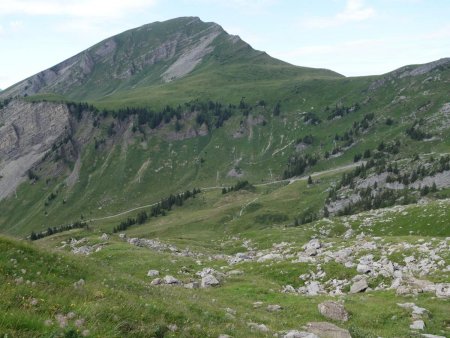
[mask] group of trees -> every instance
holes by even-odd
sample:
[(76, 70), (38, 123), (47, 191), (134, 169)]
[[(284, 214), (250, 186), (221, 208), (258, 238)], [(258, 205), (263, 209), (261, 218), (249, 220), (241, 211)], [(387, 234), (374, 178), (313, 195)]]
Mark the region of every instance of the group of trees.
[(242, 181), (238, 181), (234, 186), (228, 187), (223, 187), (222, 190), (222, 194), (225, 194), (232, 191), (247, 190), (253, 190), (254, 188), (254, 186), (246, 180)]
[(12, 98), (7, 98), (1, 101), (0, 102), (0, 109), (4, 108), (6, 106), (11, 102)]
[(164, 216), (167, 212), (171, 210), (173, 206), (182, 206), (185, 200), (192, 198), (196, 198), (194, 197), (202, 191), (196, 187), (191, 191), (187, 190), (186, 192), (175, 195), (172, 194), (166, 198), (164, 198), (158, 203), (152, 207), (149, 213), (145, 211), (141, 211), (137, 214), (136, 218), (128, 218), (124, 221), (120, 222), (118, 226), (114, 227), (113, 231), (114, 233), (124, 231), (133, 225), (138, 224), (144, 224), (149, 218), (153, 217)]
[(336, 104), (334, 108), (332, 110), (328, 105), (325, 109), (326, 112), (329, 112), (329, 115), (327, 117), (328, 121), (338, 117), (342, 117), (352, 112), (356, 112), (357, 111), (361, 108), (359, 104), (360, 103), (356, 103), (352, 106), (348, 107), (341, 105)]
[(321, 120), (315, 113), (311, 112), (306, 112), (303, 117), (303, 122), (307, 124), (315, 125), (319, 125), (322, 121)]
[(423, 120), (416, 120), (410, 128), (406, 129), (406, 134), (412, 139), (418, 141), (422, 141), (422, 140), (431, 138), (433, 135), (430, 133), (424, 131), (420, 128), (423, 123)]
[(29, 238), (33, 241), (36, 240), (58, 233), (78, 228), (88, 228), (88, 224), (84, 222), (78, 221), (76, 222), (68, 225), (64, 225), (56, 227), (49, 227), (46, 231), (40, 232), (32, 232)]
[(296, 176), (302, 175), (308, 167), (312, 167), (317, 163), (319, 159), (318, 155), (312, 154), (295, 154), (289, 158), (288, 162), (287, 169), (284, 170), (283, 175), (283, 179), (287, 179)]

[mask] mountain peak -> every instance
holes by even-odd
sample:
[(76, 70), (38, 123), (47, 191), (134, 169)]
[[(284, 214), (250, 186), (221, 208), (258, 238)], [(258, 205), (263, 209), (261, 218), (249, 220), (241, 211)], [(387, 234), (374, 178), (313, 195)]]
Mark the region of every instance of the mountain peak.
[[(235, 70), (224, 70), (234, 64), (253, 66), (259, 65), (263, 68), (273, 65), (290, 68), (285, 73), (297, 74), (300, 68), (272, 58), (263, 52), (257, 51), (237, 36), (230, 35), (219, 25), (213, 22), (204, 22), (198, 17), (180, 17), (166, 21), (150, 23), (124, 32), (106, 39), (74, 56), (52, 67), (26, 79), (2, 92), (0, 97), (35, 95), (41, 93), (52, 93), (76, 100), (95, 100), (124, 90), (161, 85), (181, 79), (204, 70), (209, 72), (220, 69), (227, 74)], [(326, 71), (326, 76), (336, 77), (336, 73)], [(239, 80), (240, 73), (236, 73)]]

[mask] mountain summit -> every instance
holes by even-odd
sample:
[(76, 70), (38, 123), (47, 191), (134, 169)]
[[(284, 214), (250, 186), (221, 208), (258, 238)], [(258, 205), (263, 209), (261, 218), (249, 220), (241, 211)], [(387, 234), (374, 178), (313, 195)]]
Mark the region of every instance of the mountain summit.
[(230, 67), (236, 64), (278, 68), (290, 72), (292, 76), (305, 75), (323, 77), (338, 77), (336, 73), (326, 70), (316, 70), (294, 66), (273, 58), (263, 52), (255, 50), (237, 36), (227, 34), (219, 24), (202, 22), (198, 17), (182, 17), (166, 21), (151, 23), (106, 39), (82, 52), (52, 67), (22, 81), (4, 91), (1, 97), (33, 95), (40, 93), (54, 93), (73, 99), (95, 99), (125, 90), (164, 84), (189, 76), (195, 72), (200, 73), (211, 66), (221, 68), (229, 74), (238, 71)]

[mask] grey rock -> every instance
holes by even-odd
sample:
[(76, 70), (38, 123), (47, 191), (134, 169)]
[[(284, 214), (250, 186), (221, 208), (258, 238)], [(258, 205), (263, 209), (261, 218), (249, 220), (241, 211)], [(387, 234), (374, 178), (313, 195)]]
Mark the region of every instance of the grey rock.
[(321, 338), (352, 338), (348, 330), (339, 327), (333, 324), (326, 322), (312, 322), (307, 324), (307, 330), (310, 332), (315, 334)]
[(312, 333), (294, 330), (291, 330), (287, 332), (281, 337), (286, 338), (319, 338), (316, 334)]
[(261, 263), (269, 260), (282, 260), (283, 258), (284, 257), (280, 254), (272, 253), (268, 254), (267, 254), (259, 258), (258, 258), (257, 262)]
[(217, 279), (216, 277), (215, 277), (211, 274), (204, 276), (201, 281), (201, 287), (204, 288), (208, 287), (215, 286), (219, 285), (220, 283)]
[(105, 241), (109, 240), (109, 236), (105, 233), (103, 233), (100, 237), (101, 240)]
[(164, 284), (173, 285), (181, 284), (180, 283), (180, 281), (172, 276), (168, 275), (166, 275), (163, 280), (164, 282)]
[(200, 287), (200, 283), (193, 281), (195, 282), (192, 282), (184, 284), (184, 287), (188, 289), (196, 289)]
[(319, 312), (325, 317), (333, 320), (340, 321), (348, 321), (349, 316), (343, 305), (340, 303), (332, 301), (325, 301), (327, 302), (320, 303), (318, 306)]
[(269, 332), (269, 328), (264, 324), (259, 324), (250, 322), (250, 323), (246, 324), (251, 328), (251, 330), (255, 331), (259, 331), (260, 332), (265, 333)]
[(439, 298), (450, 298), (450, 283), (439, 283), (435, 285), (436, 295)]
[(151, 285), (155, 286), (158, 285), (162, 284), (163, 282), (164, 281), (160, 278), (156, 278), (152, 280)]
[(354, 294), (355, 293), (364, 292), (368, 287), (367, 280), (364, 278), (363, 278), (358, 281), (354, 282), (351, 286), (350, 291), (350, 293)]
[(159, 275), (159, 271), (157, 270), (149, 270), (147, 274), (147, 276), (152, 277), (158, 276)]
[(271, 305), (268, 305), (267, 307), (267, 311), (272, 312), (276, 312), (281, 310), (283, 308), (279, 305), (275, 304)]
[(410, 325), (410, 329), (415, 330), (424, 330), (425, 326), (425, 324), (423, 320), (416, 320)]

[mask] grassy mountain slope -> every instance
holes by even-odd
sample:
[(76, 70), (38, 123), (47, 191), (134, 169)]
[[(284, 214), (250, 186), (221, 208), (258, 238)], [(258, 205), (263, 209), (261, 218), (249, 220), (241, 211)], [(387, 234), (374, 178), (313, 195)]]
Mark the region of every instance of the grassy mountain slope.
[[(253, 49), (238, 37), (229, 35), (216, 23), (206, 23), (195, 17), (185, 17), (161, 22), (157, 22), (127, 31), (107, 39), (92, 47), (53, 67), (24, 80), (2, 92), (1, 98), (18, 95), (49, 94), (58, 94), (72, 100), (95, 101), (108, 97), (128, 98), (144, 93), (148, 94), (168, 83), (194, 75), (193, 79), (184, 82), (192, 87), (198, 86), (198, 81), (205, 82), (214, 81), (206, 86), (219, 85), (218, 81), (224, 74), (234, 85), (243, 84), (252, 79), (260, 80), (279, 79), (302, 77), (313, 77), (336, 78), (339, 74), (326, 70), (297, 67), (275, 59), (262, 52)], [(211, 74), (211, 69), (217, 69), (216, 75)]]

